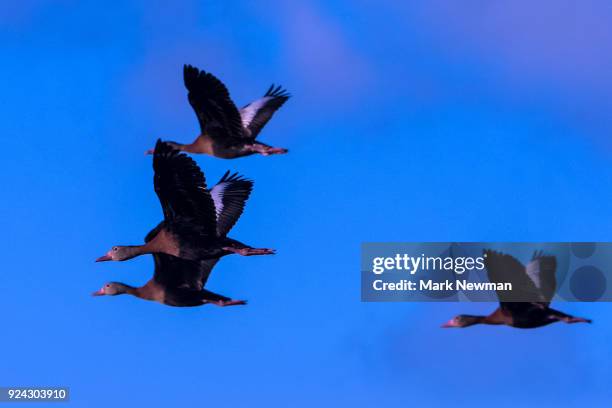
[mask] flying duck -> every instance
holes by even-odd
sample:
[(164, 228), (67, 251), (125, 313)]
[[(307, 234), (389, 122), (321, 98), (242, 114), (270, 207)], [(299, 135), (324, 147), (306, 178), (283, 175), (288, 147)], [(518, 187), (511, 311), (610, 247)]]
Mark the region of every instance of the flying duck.
[(160, 253), (195, 261), (218, 258), (233, 253), (245, 256), (275, 254), (274, 250), (263, 248), (253, 248), (226, 236), (243, 212), (245, 203), (251, 193), (253, 182), (235, 174), (230, 176), (228, 171), (211, 190), (207, 189), (204, 175), (195, 162), (185, 154), (176, 150), (169, 144), (158, 140), (153, 158), (154, 178), (154, 186), (163, 210), (164, 220), (147, 234), (144, 245), (128, 246), (115, 245), (104, 255), (95, 261), (121, 261), (130, 259), (143, 254)]
[[(592, 323), (589, 319), (569, 315), (549, 307), (552, 298), (556, 289), (556, 258), (552, 256), (546, 256), (541, 252), (535, 252), (530, 262), (524, 267), (515, 257), (490, 250), (484, 251), (485, 265), (490, 282), (512, 282), (513, 290), (508, 293), (501, 291), (497, 291), (497, 295), (500, 301), (500, 305), (494, 312), (487, 316), (459, 315), (450, 320), (441, 327), (445, 328), (466, 327), (476, 324), (506, 325), (518, 328), (535, 328), (557, 322), (574, 323)], [(526, 303), (525, 299), (535, 299)]]
[[(221, 158), (230, 159), (246, 156), (257, 153), (265, 156), (288, 153), (287, 149), (275, 147), (256, 141), (257, 136), (276, 111), (289, 99), (290, 95), (279, 86), (272, 85), (262, 97), (245, 106), (239, 110), (230, 97), (228, 90), (222, 82), (212, 74), (200, 70), (190, 65), (185, 65), (183, 73), (185, 85), (188, 91), (188, 99), (197, 116), (200, 126), (200, 135), (190, 144), (182, 144), (174, 142), (167, 142), (176, 149), (192, 153), (202, 153)], [(150, 149), (145, 153), (152, 154), (154, 150)]]
[(217, 260), (190, 261), (164, 254), (154, 254), (155, 269), (153, 278), (148, 281), (144, 286), (134, 287), (123, 283), (115, 282), (106, 283), (102, 288), (91, 294), (95, 296), (129, 294), (142, 299), (154, 301), (171, 306), (181, 307), (198, 306), (206, 304), (213, 304), (219, 306), (243, 305), (247, 302), (243, 300), (235, 300), (214, 293), (204, 289), (208, 277)]

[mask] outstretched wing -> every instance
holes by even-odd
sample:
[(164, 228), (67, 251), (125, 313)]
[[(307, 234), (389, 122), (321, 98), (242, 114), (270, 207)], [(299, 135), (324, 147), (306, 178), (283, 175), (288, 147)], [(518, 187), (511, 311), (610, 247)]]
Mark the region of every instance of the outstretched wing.
[(541, 294), (547, 306), (549, 304), (556, 291), (556, 271), (557, 265), (555, 256), (545, 256), (542, 251), (538, 252), (534, 252), (532, 259), (526, 267), (527, 274)]
[(197, 283), (200, 291), (202, 290), (206, 284), (212, 270), (218, 261), (220, 259), (210, 259), (208, 260), (203, 260), (199, 261), (199, 266)]
[(177, 218), (187, 218), (196, 220), (199, 225), (212, 235), (216, 232), (216, 217), (214, 203), (207, 188), (204, 175), (193, 159), (174, 149), (168, 144), (158, 140), (155, 149), (153, 161), (154, 174), (154, 186), (163, 210), (165, 220), (173, 220)]
[(490, 250), (485, 250), (484, 253), (485, 260), (484, 261), (490, 283), (512, 283), (512, 291), (496, 291), (500, 302), (543, 302), (545, 300), (541, 293), (527, 274), (525, 268), (517, 259), (512, 256), (500, 253)]
[(202, 134), (207, 134), (212, 138), (219, 141), (227, 141), (232, 139), (241, 138), (245, 135), (239, 111), (231, 99), (228, 91), (224, 84), (217, 78), (213, 75), (200, 70), (190, 65), (184, 65), (184, 84), (188, 91), (188, 99), (198, 118)]
[(231, 174), (228, 170), (216, 185), (212, 188), (210, 192), (215, 205), (217, 218), (217, 232), (218, 236), (225, 236), (235, 224), (244, 210), (245, 204), (249, 197), (253, 187), (253, 181), (244, 178), (237, 173)]
[(193, 261), (184, 259), (161, 253), (153, 254), (155, 265), (155, 270), (153, 279), (167, 289), (187, 289), (201, 291), (218, 259), (198, 261)]
[(199, 269), (198, 262), (179, 258), (171, 255), (160, 253), (153, 254), (155, 266), (153, 279), (158, 283), (168, 289), (173, 289), (181, 287), (190, 287), (194, 286)]
[(240, 112), (243, 127), (247, 130), (246, 136), (255, 139), (262, 129), (272, 117), (275, 111), (279, 109), (289, 98), (290, 94), (280, 86), (275, 87), (273, 83), (263, 97), (252, 102), (241, 109)]

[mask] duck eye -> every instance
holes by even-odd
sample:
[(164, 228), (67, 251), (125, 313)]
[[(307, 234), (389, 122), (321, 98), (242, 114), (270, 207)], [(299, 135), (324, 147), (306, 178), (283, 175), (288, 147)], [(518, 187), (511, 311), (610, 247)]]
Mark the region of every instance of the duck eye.
[(110, 284), (106, 284), (106, 287), (110, 287)]
[(117, 250), (118, 252), (118, 247), (113, 247), (112, 250), (116, 252)]

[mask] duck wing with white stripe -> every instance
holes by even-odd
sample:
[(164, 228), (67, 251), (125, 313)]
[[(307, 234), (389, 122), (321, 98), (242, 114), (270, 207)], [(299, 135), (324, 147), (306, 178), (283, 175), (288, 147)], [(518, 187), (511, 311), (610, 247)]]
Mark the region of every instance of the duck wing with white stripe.
[(242, 120), (242, 124), (245, 129), (245, 136), (255, 139), (262, 129), (267, 123), (273, 115), (289, 98), (290, 94), (279, 86), (272, 85), (262, 98), (256, 100), (247, 105), (240, 110), (240, 115)]
[(237, 173), (231, 174), (228, 170), (216, 185), (210, 191), (215, 206), (217, 219), (217, 234), (221, 237), (226, 236), (227, 234), (235, 224), (241, 215), (253, 188), (253, 181), (244, 178)]
[(556, 274), (555, 276), (557, 265), (555, 256), (550, 256), (544, 255), (542, 251), (538, 252), (534, 252), (532, 259), (526, 267), (526, 272), (529, 277), (534, 283), (541, 293), (546, 305), (548, 306), (556, 290)]

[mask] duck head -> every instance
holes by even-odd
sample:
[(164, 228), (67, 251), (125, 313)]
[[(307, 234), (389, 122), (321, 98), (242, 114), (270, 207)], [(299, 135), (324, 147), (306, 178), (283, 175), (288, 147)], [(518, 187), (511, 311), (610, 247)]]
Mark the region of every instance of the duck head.
[(135, 257), (138, 253), (137, 247), (129, 246), (113, 246), (106, 254), (98, 258), (97, 258), (95, 262), (112, 261), (123, 261)]
[(113, 296), (122, 294), (127, 293), (132, 289), (131, 287), (122, 283), (116, 282), (108, 282), (99, 290), (92, 293), (92, 296), (102, 296), (106, 295)]
[(484, 317), (483, 316), (461, 315), (457, 315), (441, 326), (443, 328), (461, 328), (470, 326), (476, 324), (481, 323)]

